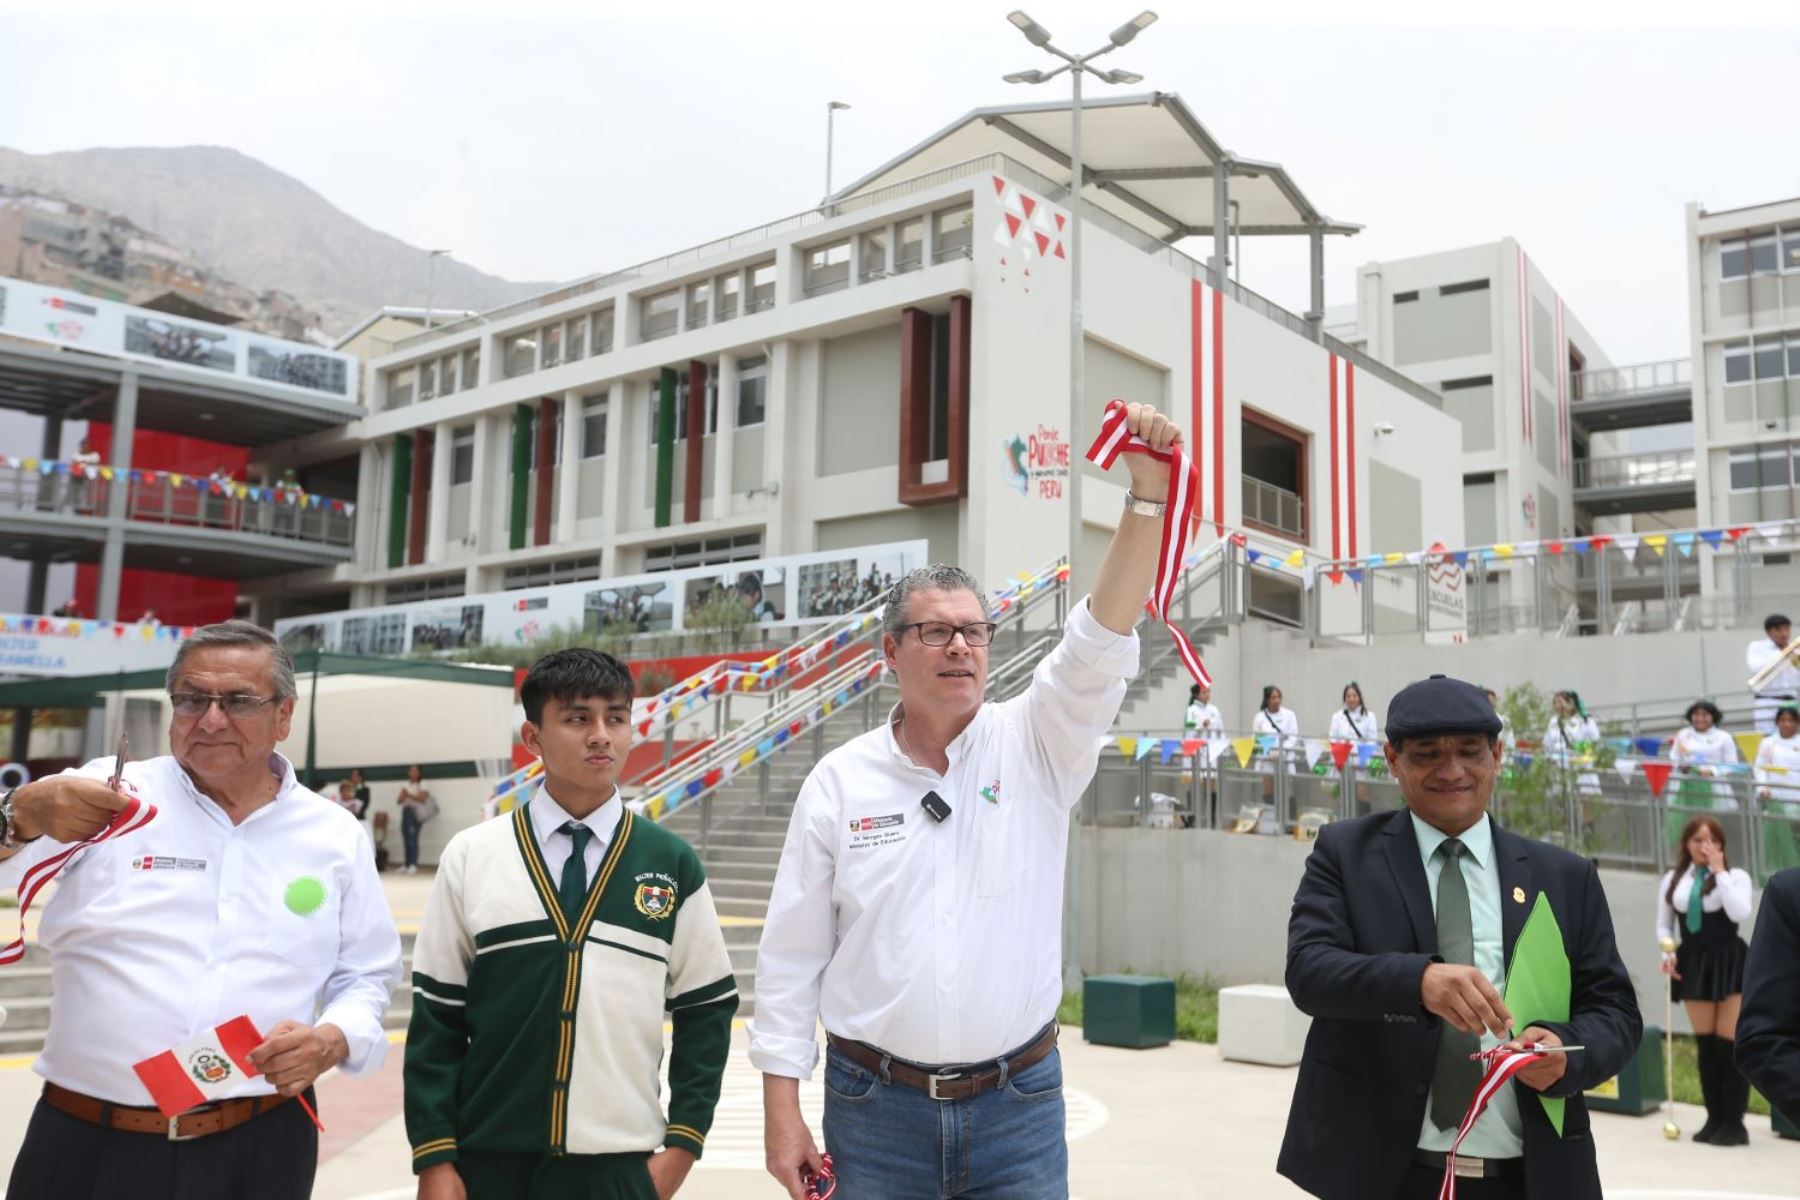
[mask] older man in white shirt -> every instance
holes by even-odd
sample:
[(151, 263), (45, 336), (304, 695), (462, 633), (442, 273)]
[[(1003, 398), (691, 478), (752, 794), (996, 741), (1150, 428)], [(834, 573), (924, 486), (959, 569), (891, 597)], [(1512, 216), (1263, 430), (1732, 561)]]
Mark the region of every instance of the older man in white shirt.
[[(136, 1200), (299, 1200), (311, 1194), (318, 1134), (303, 1106), (290, 1102), (333, 1065), (356, 1075), (379, 1067), (388, 1048), (381, 1021), (400, 973), (400, 942), (375, 870), (371, 846), (351, 814), (297, 783), (291, 763), (274, 749), (289, 731), (296, 691), (292, 662), (272, 635), (246, 621), (198, 629), (182, 646), (169, 672), (172, 755), (125, 764), (124, 788), (158, 809), (147, 827), (88, 847), (68, 861), (44, 913), (38, 937), (51, 956), (54, 995), (49, 1029), (35, 1069), (47, 1081), (12, 1173), (7, 1195), (82, 1200), (129, 1196)], [(14, 885), (31, 865), (103, 830), (126, 799), (108, 784), (116, 763), (110, 758), (26, 785), (1, 798), (0, 886)], [(197, 1039), (238, 1016), (248, 1016), (265, 1039), (249, 1055), (259, 1074), (219, 1084), (216, 1060), (205, 1078), (217, 1099), (172, 1119), (163, 1117), (133, 1065)]]
[[(1148, 454), (1128, 454), (1131, 493), (1092, 594), (1073, 605), (1060, 645), (1038, 666), (1026, 694), (1004, 703), (984, 704), (990, 625), (981, 587), (958, 567), (936, 566), (907, 575), (888, 596), (883, 646), (901, 696), (887, 723), (823, 758), (798, 795), (759, 951), (750, 1059), (764, 1074), (767, 1168), (796, 1200), (821, 1157), (798, 1107), (798, 1083), (817, 1066), (816, 1027), (822, 1019), (828, 1038), (824, 1135), (843, 1194), (865, 1200), (1006, 1196), (1010, 1200), (1049, 1200), (1067, 1195), (1067, 1156), (1054, 1016), (1061, 994), (1062, 895), (1069, 816), (1096, 768), (1097, 736), (1110, 727), (1139, 663), (1135, 626), (1155, 577), (1170, 467)], [(1126, 428), (1159, 452), (1179, 441), (1180, 430), (1149, 405), (1130, 405)]]
[[(1791, 658), (1781, 666), (1755, 691), (1754, 716), (1756, 727), (1767, 736), (1776, 733), (1775, 716), (1779, 709), (1800, 702), (1800, 667)], [(1765, 637), (1746, 646), (1746, 667), (1753, 677), (1771, 663), (1785, 654), (1792, 635), (1792, 623), (1786, 615), (1775, 613), (1766, 617), (1764, 625)]]

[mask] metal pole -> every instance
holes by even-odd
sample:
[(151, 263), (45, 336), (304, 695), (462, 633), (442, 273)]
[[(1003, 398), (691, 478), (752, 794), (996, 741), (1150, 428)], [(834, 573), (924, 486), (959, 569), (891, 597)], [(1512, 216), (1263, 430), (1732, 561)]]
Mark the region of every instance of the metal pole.
[(1066, 438), (1069, 454), (1068, 500), (1069, 504), (1068, 553), (1070, 596), (1079, 596), (1081, 545), (1083, 527), (1082, 504), (1083, 467), (1078, 444), (1081, 436), (1084, 383), (1084, 335), (1081, 286), (1082, 274), (1081, 242), (1083, 166), (1081, 132), (1082, 83), (1086, 59), (1076, 58), (1072, 69), (1070, 221), (1069, 251), (1070, 273), (1070, 368), (1069, 427)]
[(428, 331), (432, 328), (432, 311), (434, 303), (435, 283), (435, 263), (438, 256), (438, 251), (428, 251), (428, 279), (427, 300), (424, 317), (424, 329)]
[(114, 470), (114, 482), (107, 492), (106, 532), (102, 551), (96, 611), (93, 616), (99, 620), (116, 621), (120, 615), (118, 608), (122, 577), (125, 535), (130, 491), (130, 472), (133, 462), (133, 443), (137, 426), (138, 374), (127, 370), (120, 378), (114, 410), (110, 464)]
[(1214, 251), (1209, 264), (1212, 271), (1214, 286), (1223, 289), (1226, 280), (1230, 260), (1229, 249), (1229, 157), (1222, 157), (1215, 167), (1213, 190), (1214, 222)]
[(1315, 223), (1309, 230), (1310, 251), (1311, 299), (1310, 310), (1305, 316), (1314, 342), (1322, 341), (1322, 332), (1325, 302), (1324, 231), (1322, 225)]

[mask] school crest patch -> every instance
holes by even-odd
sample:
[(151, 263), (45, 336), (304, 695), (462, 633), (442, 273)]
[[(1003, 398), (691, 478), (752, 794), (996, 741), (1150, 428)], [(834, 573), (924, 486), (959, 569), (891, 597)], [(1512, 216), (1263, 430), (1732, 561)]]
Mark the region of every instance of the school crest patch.
[(673, 915), (677, 906), (677, 892), (675, 882), (670, 876), (656, 873), (647, 873), (636, 878), (637, 886), (634, 895), (634, 906), (640, 914), (652, 920), (661, 920)]

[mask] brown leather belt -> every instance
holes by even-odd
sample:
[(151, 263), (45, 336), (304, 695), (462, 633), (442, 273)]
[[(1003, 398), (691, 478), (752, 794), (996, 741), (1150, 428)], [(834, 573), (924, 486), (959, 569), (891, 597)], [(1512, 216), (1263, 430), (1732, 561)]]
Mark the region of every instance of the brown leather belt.
[(54, 1109), (87, 1122), (122, 1131), (162, 1136), (171, 1141), (186, 1141), (233, 1129), (286, 1103), (289, 1097), (278, 1094), (227, 1100), (165, 1119), (158, 1109), (117, 1105), (46, 1082), (42, 1095), (44, 1102)]
[[(998, 1060), (961, 1066), (927, 1067), (898, 1060), (871, 1045), (827, 1033), (828, 1043), (861, 1067), (875, 1074), (924, 1092), (933, 1100), (956, 1100), (978, 1095), (997, 1087), (1002, 1077)], [(1047, 1057), (1057, 1045), (1058, 1027), (1053, 1021), (1026, 1049), (1006, 1057), (1008, 1077), (1012, 1077)]]

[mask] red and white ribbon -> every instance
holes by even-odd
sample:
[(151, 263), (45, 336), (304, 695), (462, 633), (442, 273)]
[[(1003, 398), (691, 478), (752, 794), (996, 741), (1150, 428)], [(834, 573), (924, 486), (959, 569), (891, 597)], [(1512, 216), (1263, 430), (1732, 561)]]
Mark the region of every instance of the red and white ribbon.
[(1144, 454), (1169, 464), (1171, 493), (1167, 498), (1155, 585), (1148, 605), (1150, 612), (1167, 626), (1181, 657), (1193, 678), (1203, 687), (1212, 687), (1212, 680), (1184, 631), (1170, 619), (1169, 612), (1180, 577), (1190, 534), (1198, 518), (1199, 473), (1178, 442), (1165, 451), (1154, 450), (1146, 441), (1126, 430), (1126, 402), (1114, 398), (1106, 407), (1099, 435), (1085, 456), (1103, 469), (1110, 469), (1120, 453)]
[(104, 841), (136, 831), (154, 819), (157, 811), (154, 806), (134, 796), (129, 796), (125, 807), (117, 813), (109, 825), (91, 838), (65, 848), (32, 865), (23, 875), (17, 889), (19, 917), (19, 934), (12, 942), (0, 950), (0, 966), (18, 962), (25, 954), (26, 913), (37, 894), (81, 851)]
[(1492, 1099), (1519, 1071), (1546, 1056), (1546, 1051), (1534, 1049), (1510, 1050), (1503, 1045), (1470, 1057), (1489, 1063), (1488, 1070), (1476, 1089), (1446, 1159), (1438, 1200), (1456, 1200), (1455, 1166), (1458, 1149), (1466, 1136), (1470, 1133)]

